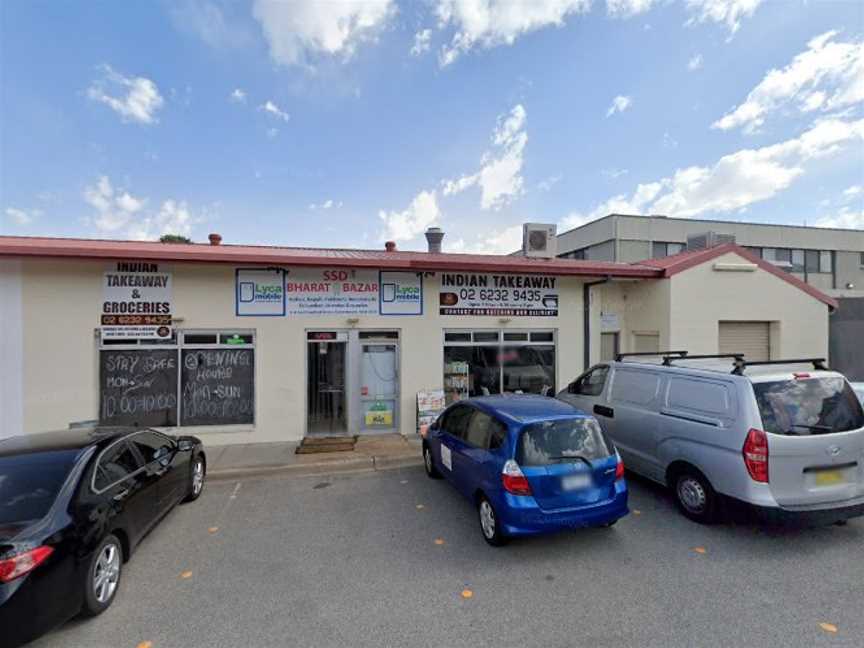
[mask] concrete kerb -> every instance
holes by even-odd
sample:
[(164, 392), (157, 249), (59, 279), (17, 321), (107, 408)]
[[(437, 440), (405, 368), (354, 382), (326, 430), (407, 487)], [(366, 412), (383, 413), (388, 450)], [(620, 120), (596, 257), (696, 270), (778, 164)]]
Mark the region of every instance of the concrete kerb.
[(374, 472), (422, 465), (422, 457), (418, 456), (378, 457), (370, 456), (347, 458), (343, 460), (331, 460), (312, 463), (279, 465), (275, 466), (255, 466), (215, 469), (208, 471), (207, 479), (215, 481), (224, 481), (248, 478), (273, 476), (300, 477), (319, 475)]

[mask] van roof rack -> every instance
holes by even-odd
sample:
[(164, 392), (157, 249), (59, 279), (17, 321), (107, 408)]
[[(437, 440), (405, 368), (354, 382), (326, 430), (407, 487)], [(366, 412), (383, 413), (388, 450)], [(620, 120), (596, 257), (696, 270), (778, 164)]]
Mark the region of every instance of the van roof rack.
[(663, 366), (672, 366), (672, 361), (687, 360), (720, 359), (732, 359), (736, 361), (744, 359), (744, 354), (740, 353), (722, 354), (702, 354), (690, 355), (685, 353), (684, 355), (679, 357), (673, 356), (664, 356), (663, 361)]
[(615, 360), (619, 362), (626, 358), (633, 357), (658, 357), (673, 356), (684, 357), (688, 355), (688, 351), (683, 350), (681, 351), (668, 351), (646, 352), (639, 352), (619, 353), (615, 355)]
[(758, 361), (747, 361), (742, 357), (740, 360), (736, 359), (734, 368), (732, 373), (738, 375), (742, 375), (744, 370), (749, 367), (754, 366), (782, 365), (791, 364), (812, 364), (815, 370), (828, 370), (826, 363), (825, 358), (810, 358), (782, 359)]

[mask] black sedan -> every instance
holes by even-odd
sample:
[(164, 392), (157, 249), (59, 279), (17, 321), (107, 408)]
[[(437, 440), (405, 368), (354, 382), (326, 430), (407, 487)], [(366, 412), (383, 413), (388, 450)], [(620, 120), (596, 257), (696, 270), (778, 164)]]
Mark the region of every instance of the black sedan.
[(77, 615), (94, 616), (111, 606), (120, 581), (122, 566), (148, 531), (179, 502), (198, 499), (203, 489), (207, 463), (201, 442), (193, 437), (172, 437), (151, 429), (126, 430), (93, 428), (13, 437), (0, 442), (0, 648), (19, 646)]

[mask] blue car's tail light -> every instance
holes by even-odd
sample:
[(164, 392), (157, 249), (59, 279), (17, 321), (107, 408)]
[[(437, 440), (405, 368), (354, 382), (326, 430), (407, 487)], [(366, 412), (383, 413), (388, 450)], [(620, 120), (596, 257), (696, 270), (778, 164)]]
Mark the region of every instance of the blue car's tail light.
[(505, 462), (501, 476), (504, 489), (513, 495), (528, 496), (532, 495), (531, 488), (527, 478), (523, 474), (518, 464), (515, 460), (510, 459)]

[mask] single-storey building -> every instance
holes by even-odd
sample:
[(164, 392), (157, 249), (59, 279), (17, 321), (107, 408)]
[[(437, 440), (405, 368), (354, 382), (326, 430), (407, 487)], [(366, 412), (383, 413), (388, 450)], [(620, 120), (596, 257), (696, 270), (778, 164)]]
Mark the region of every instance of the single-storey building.
[(79, 421), (156, 426), (193, 433), (213, 444), (290, 441), (317, 434), (416, 433), (419, 413), (436, 403), (487, 393), (515, 392), (555, 394), (589, 366), (618, 352), (687, 349), (694, 353), (745, 352), (750, 357), (826, 356), (830, 297), (734, 245), (688, 251), (662, 259), (627, 263), (507, 256), (398, 251), (391, 243), (383, 250), (322, 249), (228, 245), (212, 234), (210, 245), (0, 236), (0, 437), (65, 427)]

